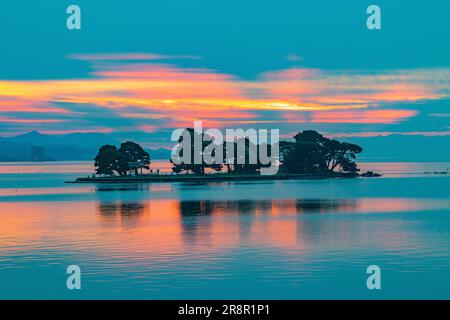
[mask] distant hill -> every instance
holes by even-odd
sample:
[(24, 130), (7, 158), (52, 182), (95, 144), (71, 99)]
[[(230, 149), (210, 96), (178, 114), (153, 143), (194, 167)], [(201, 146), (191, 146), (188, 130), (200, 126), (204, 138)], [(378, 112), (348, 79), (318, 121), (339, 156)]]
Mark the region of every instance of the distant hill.
[[(44, 147), (44, 160), (92, 160), (97, 153), (100, 146), (107, 144), (120, 145), (121, 141), (103, 133), (75, 133), (59, 135), (42, 134), (35, 131), (11, 137), (0, 137), (0, 161), (30, 161), (33, 146)], [(361, 161), (437, 161), (450, 162), (450, 136), (435, 136), (427, 137), (419, 135), (405, 135), (394, 134), (387, 136), (338, 138), (338, 140), (352, 142), (361, 145), (364, 149), (363, 153), (358, 157)], [(153, 159), (170, 159), (170, 150), (163, 148), (147, 149)], [(148, 144), (156, 138), (143, 138), (135, 140), (137, 143)]]
[[(110, 144), (119, 146), (121, 142), (103, 133), (75, 133), (59, 135), (55, 135), (43, 134), (36, 131), (32, 131), (27, 133), (11, 137), (0, 137), (0, 161), (30, 161), (32, 157), (32, 148), (37, 146), (43, 148), (44, 152), (44, 156), (42, 160), (56, 161), (73, 160), (92, 160), (98, 152), (99, 147), (105, 144)], [(159, 148), (161, 149), (146, 150), (150, 152), (152, 159), (170, 159), (170, 150)]]
[(36, 131), (32, 131), (30, 132), (12, 137), (2, 138), (10, 142), (27, 143), (35, 145), (45, 146), (54, 145), (85, 145), (94, 146), (98, 147), (104, 144), (117, 144), (120, 142), (102, 133), (74, 133), (58, 135), (53, 135), (43, 134)]

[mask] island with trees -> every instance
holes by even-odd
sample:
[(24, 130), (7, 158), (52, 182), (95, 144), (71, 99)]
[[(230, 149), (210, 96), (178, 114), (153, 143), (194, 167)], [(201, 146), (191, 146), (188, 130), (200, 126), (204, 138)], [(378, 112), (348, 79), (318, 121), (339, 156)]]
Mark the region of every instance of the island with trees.
[[(244, 151), (230, 161), (229, 159), (220, 163), (209, 163), (204, 160), (204, 152), (208, 146), (208, 137), (202, 136), (202, 144), (199, 156), (201, 161), (194, 161), (196, 151), (192, 142), (189, 154), (193, 161), (174, 161), (174, 157), (169, 160), (172, 166), (172, 173), (161, 173), (152, 169), (150, 154), (143, 149), (139, 144), (129, 141), (121, 144), (119, 148), (112, 145), (105, 145), (100, 148), (95, 160), (95, 168), (96, 172), (93, 176), (78, 178), (75, 182), (81, 183), (92, 182), (142, 182), (213, 181), (266, 180), (303, 179), (335, 178), (376, 177), (381, 175), (369, 171), (361, 174), (355, 158), (364, 150), (358, 145), (328, 138), (313, 130), (304, 130), (293, 135), (293, 139), (279, 142), (279, 155), (277, 159), (278, 173), (271, 175), (261, 175), (261, 169), (268, 166), (259, 162), (253, 163), (247, 161), (254, 152), (258, 152), (261, 145), (253, 145), (248, 138), (244, 137), (244, 141), (240, 141), (244, 147)], [(227, 148), (234, 148), (233, 154), (238, 155), (237, 149), (239, 141), (229, 144), (222, 143), (223, 153), (227, 152)], [(196, 134), (193, 129), (187, 127), (186, 131), (193, 137)], [(183, 150), (180, 150), (179, 155), (183, 155)]]

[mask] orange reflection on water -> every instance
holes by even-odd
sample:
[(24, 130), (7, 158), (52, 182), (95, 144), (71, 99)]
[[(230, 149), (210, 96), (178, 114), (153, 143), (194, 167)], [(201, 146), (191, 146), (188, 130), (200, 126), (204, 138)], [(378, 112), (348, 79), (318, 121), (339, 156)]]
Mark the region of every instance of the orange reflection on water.
[(138, 202), (67, 202), (1, 203), (0, 245), (0, 255), (26, 250), (66, 250), (87, 251), (105, 259), (122, 258), (130, 261), (137, 257), (163, 261), (191, 252), (202, 253), (219, 252), (243, 245), (257, 246), (289, 251), (315, 247), (318, 243), (327, 247), (363, 245), (370, 243), (374, 229), (380, 237), (376, 245), (387, 248), (402, 243), (414, 244), (421, 241), (410, 231), (406, 231), (395, 224), (395, 219), (377, 221), (373, 219), (355, 219), (342, 213), (395, 212), (406, 212), (450, 207), (448, 203), (423, 200), (387, 198), (363, 198), (365, 199), (301, 200), (292, 199), (220, 201), (204, 200), (181, 201), (174, 199), (163, 199)]
[(95, 188), (86, 185), (84, 186), (78, 186), (72, 187), (74, 186), (63, 188), (59, 187), (31, 188), (0, 188), (0, 196), (17, 196), (40, 195), (46, 195), (69, 194), (82, 194), (88, 192), (94, 192)]
[(84, 173), (87, 175), (93, 171), (92, 166), (94, 161), (59, 161), (57, 162), (51, 161), (49, 162), (14, 162), (0, 163), (0, 174), (13, 174), (36, 173)]

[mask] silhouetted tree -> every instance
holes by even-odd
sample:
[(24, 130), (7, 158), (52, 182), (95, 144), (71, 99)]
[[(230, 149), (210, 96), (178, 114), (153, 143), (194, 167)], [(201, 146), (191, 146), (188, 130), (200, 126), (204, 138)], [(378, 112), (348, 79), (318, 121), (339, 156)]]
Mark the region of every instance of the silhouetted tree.
[[(123, 142), (118, 150), (116, 146), (110, 145), (105, 145), (100, 148), (95, 160), (96, 173), (101, 174), (112, 175), (116, 173), (122, 176), (127, 175), (130, 167), (128, 162), (138, 162), (143, 168), (149, 169), (150, 162), (150, 156), (140, 145), (130, 141), (124, 143)], [(137, 167), (136, 169), (135, 168), (137, 174)]]
[[(232, 143), (224, 143), (223, 145), (224, 163), (227, 168), (227, 173), (239, 173), (248, 174), (260, 172), (261, 168), (270, 166), (270, 164), (264, 165), (261, 163), (259, 155), (259, 149), (263, 146), (261, 145), (252, 143), (248, 137), (244, 137), (236, 140)], [(230, 159), (227, 159), (227, 148), (231, 148), (230, 147), (234, 149), (231, 151), (234, 157)], [(271, 151), (271, 144), (267, 145), (266, 146), (269, 154)]]
[[(222, 163), (214, 163), (210, 164), (205, 161), (204, 156), (205, 148), (213, 142), (213, 138), (205, 133), (197, 133), (193, 128), (188, 128), (183, 131), (178, 140), (179, 145), (176, 151), (177, 155), (172, 157), (170, 161), (173, 165), (172, 172), (179, 173), (183, 171), (191, 171), (197, 175), (204, 175), (207, 168), (217, 171), (222, 171)], [(202, 141), (200, 147), (195, 148), (195, 141)], [(215, 152), (213, 149), (211, 156), (215, 157)], [(189, 151), (184, 148), (189, 148), (190, 156), (185, 152)], [(185, 138), (191, 141), (183, 141)], [(187, 157), (189, 157), (188, 161), (185, 161)], [(176, 158), (176, 162), (172, 160)]]
[[(151, 161), (149, 153), (144, 150), (140, 145), (131, 141), (127, 141), (127, 142), (121, 144), (120, 149), (119, 147), (119, 152), (126, 156), (127, 161), (129, 162), (133, 162), (138, 163), (144, 168), (148, 170), (151, 163)], [(135, 167), (135, 173), (138, 174), (138, 169), (139, 168)]]
[(116, 147), (112, 145), (105, 145), (100, 148), (95, 160), (96, 173), (101, 174), (112, 175), (115, 171), (120, 175), (126, 175), (128, 168), (127, 158), (125, 155), (118, 151)]
[(356, 155), (364, 150), (358, 145), (326, 138), (316, 131), (310, 130), (305, 130), (294, 135), (295, 142), (286, 142), (280, 143), (280, 160), (282, 161), (284, 168), (293, 173), (319, 174), (337, 171), (354, 173), (359, 171), (355, 162)]

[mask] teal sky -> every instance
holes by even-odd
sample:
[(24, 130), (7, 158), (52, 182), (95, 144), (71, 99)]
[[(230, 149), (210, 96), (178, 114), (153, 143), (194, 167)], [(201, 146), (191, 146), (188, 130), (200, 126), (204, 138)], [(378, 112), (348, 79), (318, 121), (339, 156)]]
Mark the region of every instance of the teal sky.
[[(54, 133), (103, 130), (117, 135), (132, 136), (144, 130), (151, 134), (162, 133), (185, 123), (174, 121), (173, 109), (166, 113), (158, 102), (175, 100), (176, 110), (192, 110), (201, 120), (204, 113), (211, 126), (220, 122), (225, 126), (279, 127), (284, 134), (304, 128), (313, 128), (335, 135), (403, 133), (407, 134), (450, 135), (450, 47), (449, 2), (439, 0), (419, 1), (297, 1), (145, 1), (22, 1), (3, 2), (0, 9), (0, 30), (2, 45), (0, 54), (0, 136), (36, 130)], [(134, 80), (130, 90), (114, 86), (84, 95), (82, 91), (68, 94), (69, 80), (101, 82), (105, 79), (124, 79), (124, 75), (107, 72), (150, 70), (153, 80), (156, 67), (163, 75), (168, 87), (180, 79), (201, 81), (196, 97), (184, 93), (197, 87), (182, 89), (174, 85), (173, 97), (168, 90), (164, 95), (141, 94), (146, 85), (136, 87), (136, 72), (125, 76)], [(82, 30), (69, 31), (66, 27), (66, 7), (71, 4), (79, 5), (82, 13)], [(371, 4), (380, 5), (382, 12), (382, 29), (374, 31), (366, 29), (366, 8)], [(207, 100), (213, 116), (197, 104), (193, 104), (192, 99), (210, 99), (230, 102), (230, 113), (223, 107), (215, 108), (212, 102)], [(62, 88), (41, 98), (36, 92), (24, 98), (22, 88), (37, 88), (43, 85)], [(296, 107), (284, 109), (265, 105), (270, 102), (292, 103)], [(213, 88), (203, 86), (205, 77), (217, 82)], [(150, 100), (145, 106), (133, 104), (136, 98)], [(23, 107), (28, 103), (47, 112), (38, 112)], [(252, 106), (241, 109), (240, 101), (252, 101)], [(112, 107), (93, 98), (107, 97)], [(254, 100), (264, 100), (264, 105), (253, 106)], [(233, 88), (217, 94), (217, 87)], [(225, 119), (219, 115), (228, 114), (232, 115)], [(17, 85), (21, 88), (17, 93), (13, 90)], [(330, 113), (321, 112), (324, 106)], [(337, 117), (343, 121), (331, 121)]]

